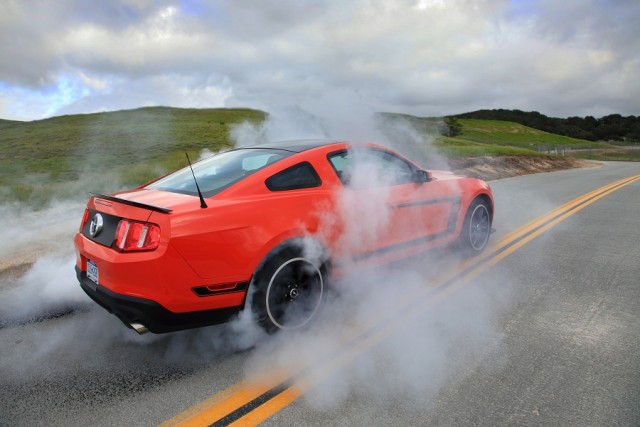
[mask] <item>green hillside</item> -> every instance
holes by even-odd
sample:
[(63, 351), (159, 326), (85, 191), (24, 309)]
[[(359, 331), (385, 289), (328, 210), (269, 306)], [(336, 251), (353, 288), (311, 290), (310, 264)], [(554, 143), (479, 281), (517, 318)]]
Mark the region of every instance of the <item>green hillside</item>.
[[(111, 192), (138, 185), (170, 171), (186, 165), (185, 152), (194, 160), (198, 158), (204, 148), (214, 151), (231, 146), (229, 133), (232, 126), (247, 121), (258, 124), (266, 119), (266, 113), (250, 109), (183, 109), (163, 107), (151, 107), (123, 111), (54, 117), (49, 119), (27, 122), (0, 120), (0, 204), (15, 201), (37, 208), (46, 205), (53, 199), (86, 198), (88, 192)], [(602, 148), (603, 144), (556, 135), (511, 122), (491, 120), (457, 119), (462, 131), (454, 137), (439, 136), (434, 143), (438, 150), (449, 157), (499, 155), (538, 155), (541, 147), (573, 146)], [(443, 119), (419, 117), (400, 114), (381, 114), (382, 120), (400, 120), (411, 125), (413, 129), (431, 136), (443, 131)], [(640, 154), (640, 150), (628, 150), (635, 155)], [(395, 127), (389, 126), (391, 133)]]
[(519, 123), (525, 126), (555, 134), (592, 141), (613, 141), (617, 144), (628, 145), (634, 145), (640, 143), (640, 116), (623, 116), (619, 114), (611, 114), (598, 118), (592, 116), (580, 117), (574, 116), (566, 118), (549, 117), (536, 111), (530, 111), (495, 109), (490, 110), (484, 109), (453, 116), (459, 119), (495, 120)]
[(585, 147), (602, 148), (603, 144), (585, 140), (567, 137), (543, 131), (510, 121), (466, 119), (459, 118), (455, 119), (460, 126), (461, 132), (455, 136), (445, 136), (450, 132), (441, 117), (419, 117), (406, 114), (390, 113), (382, 113), (381, 115), (384, 119), (392, 121), (402, 121), (410, 124), (413, 128), (432, 135), (440, 134), (435, 143), (441, 152), (448, 156), (503, 155), (541, 155), (540, 151), (557, 147)]
[(563, 147), (603, 147), (601, 144), (554, 134), (531, 128), (517, 123), (493, 120), (459, 119), (458, 121), (462, 127), (461, 133), (454, 137), (442, 137), (438, 139), (437, 144), (444, 153), (450, 155), (505, 155), (516, 154), (539, 155), (544, 148)]
[(181, 109), (158, 107), (104, 113), (63, 116), (31, 122), (11, 122), (2, 128), (1, 138), (3, 171), (4, 167), (23, 172), (49, 172), (55, 181), (61, 175), (65, 181), (87, 168), (87, 162), (92, 167), (128, 165), (143, 161), (163, 162), (169, 160), (176, 151), (182, 153), (186, 150), (196, 157), (204, 147), (214, 150), (230, 145), (228, 134), (230, 126), (246, 120), (261, 122), (265, 116), (262, 112), (245, 109)]
[(3, 119), (0, 119), (0, 129), (4, 129), (3, 128), (12, 126), (18, 124), (23, 122), (7, 120)]
[(104, 113), (62, 116), (30, 122), (0, 121), (0, 202), (15, 200), (36, 205), (47, 203), (52, 197), (71, 197), (79, 191), (108, 191), (141, 183), (186, 164), (184, 153), (188, 152), (192, 159), (197, 159), (204, 148), (214, 151), (231, 145), (229, 138), (230, 126), (246, 121), (261, 122), (266, 116), (264, 112), (248, 109), (181, 109), (162, 107), (152, 107)]

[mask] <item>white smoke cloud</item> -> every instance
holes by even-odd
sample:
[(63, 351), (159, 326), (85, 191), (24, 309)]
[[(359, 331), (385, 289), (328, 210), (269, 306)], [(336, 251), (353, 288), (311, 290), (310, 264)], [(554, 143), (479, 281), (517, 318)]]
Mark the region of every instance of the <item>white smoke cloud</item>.
[(236, 147), (242, 147), (267, 143), (268, 142), (299, 139), (307, 139), (328, 138), (329, 134), (325, 127), (325, 123), (315, 116), (305, 111), (298, 107), (280, 107), (269, 113), (268, 119), (262, 123), (256, 124), (245, 122), (233, 126), (230, 133), (230, 137), (234, 142)]
[(84, 210), (84, 203), (69, 201), (61, 202), (55, 201), (45, 210), (32, 210), (28, 207), (15, 204), (0, 205), (0, 229), (4, 238), (0, 241), (0, 270), (16, 265), (33, 262), (41, 255), (49, 253), (54, 254), (68, 253), (72, 248), (71, 236), (80, 223), (81, 215)]
[[(381, 328), (406, 312), (401, 302), (423, 294), (436, 286), (433, 276), (460, 261), (454, 252), (424, 254), (400, 264), (371, 267), (354, 264), (348, 254), (371, 247), (387, 232), (391, 218), (388, 187), (395, 177), (382, 175), (367, 159), (357, 156), (351, 176), (351, 187), (342, 192), (333, 211), (323, 216), (319, 233), (324, 239), (337, 236), (342, 251), (334, 261), (346, 275), (333, 284), (325, 306), (318, 319), (305, 330), (286, 330), (266, 340), (258, 340), (247, 368), (247, 376), (259, 376), (265, 372), (296, 372), (325, 364), (327, 354), (351, 351), (349, 340), (367, 333), (374, 327)], [(419, 396), (423, 399), (433, 398), (444, 382), (483, 360), (484, 355), (500, 346), (500, 334), (493, 323), (503, 306), (495, 302), (509, 299), (504, 288), (497, 299), (490, 288), (477, 284), (472, 289), (457, 293), (441, 304), (427, 307), (422, 315), (399, 328), (389, 337), (360, 355), (345, 368), (335, 372), (316, 372), (311, 374), (315, 386), (305, 394), (307, 404), (319, 410), (328, 410), (342, 404), (352, 393), (367, 390), (367, 395), (381, 405), (393, 398)], [(324, 138), (341, 140), (341, 130), (356, 142), (381, 142), (408, 154), (410, 158), (446, 167), (446, 160), (439, 156), (431, 144), (435, 138), (434, 128), (417, 129), (406, 120), (387, 118), (375, 114), (362, 102), (348, 102), (348, 107), (334, 111), (331, 106), (345, 103), (310, 103), (305, 111), (301, 108), (270, 114), (268, 120), (260, 126), (244, 124), (232, 132), (239, 146), (282, 139), (305, 138)], [(315, 244), (307, 247), (305, 255), (319, 263), (323, 254)], [(345, 127), (349, 122), (355, 125), (350, 130)], [(410, 230), (413, 224), (404, 224)]]
[[(395, 399), (420, 401), (424, 405), (428, 405), (447, 382), (462, 378), (480, 364), (493, 364), (485, 359), (490, 352), (494, 357), (500, 351), (502, 334), (496, 326), (496, 319), (507, 304), (509, 292), (503, 287), (500, 291), (485, 284), (477, 283), (451, 296), (443, 302), (426, 306), (422, 315), (403, 322), (390, 335), (364, 350), (358, 350), (358, 338), (384, 328), (407, 313), (400, 302), (423, 293), (435, 285), (418, 264), (428, 263), (432, 260), (428, 256), (403, 266), (360, 270), (335, 284), (340, 296), (331, 299), (318, 320), (305, 331), (286, 332), (258, 343), (247, 366), (247, 376), (261, 376), (266, 372), (305, 373), (301, 376), (310, 381), (311, 389), (305, 389), (304, 402), (318, 411), (332, 410), (346, 402), (352, 394), (364, 395), (367, 400), (378, 406), (392, 405)], [(338, 365), (336, 370), (332, 365), (351, 352), (356, 352), (346, 363)], [(431, 263), (431, 269), (445, 268), (450, 262)]]
[[(151, 355), (171, 364), (202, 363), (252, 348), (246, 368), (248, 377), (260, 372), (278, 370), (289, 371), (314, 365), (330, 348), (340, 352), (349, 349), (349, 340), (368, 331), (381, 319), (393, 320), (404, 313), (397, 303), (434, 287), (433, 274), (457, 261), (428, 254), (399, 265), (354, 268), (347, 262), (346, 275), (334, 283), (326, 305), (317, 319), (307, 329), (282, 332), (269, 337), (254, 323), (250, 306), (230, 324), (164, 335), (137, 335), (88, 299), (79, 288), (73, 269), (74, 258), (70, 243), (84, 208), (75, 205), (58, 218), (73, 218), (69, 224), (54, 221), (58, 207), (54, 206), (37, 214), (49, 220), (56, 236), (33, 232), (32, 239), (19, 243), (30, 244), (41, 239), (48, 244), (64, 241), (65, 250), (46, 249), (28, 272), (10, 283), (11, 290), (0, 294), (4, 322), (24, 322), (69, 307), (75, 311), (60, 320), (52, 334), (46, 322), (19, 333), (35, 350), (19, 362), (14, 349), (1, 365), (12, 362), (12, 376), (28, 371), (35, 375), (44, 374), (43, 359), (64, 352), (68, 361), (93, 359), (96, 364), (117, 347), (125, 347), (133, 362), (143, 364)], [(336, 407), (357, 390), (366, 388), (374, 399), (384, 404), (386, 398), (418, 391), (431, 396), (464, 364), (478, 363), (487, 350), (495, 347), (501, 337), (492, 322), (497, 312), (491, 293), (477, 287), (474, 293), (458, 293), (444, 305), (427, 308), (424, 315), (397, 329), (393, 335), (359, 356), (348, 368), (335, 373), (316, 372), (317, 386), (307, 393), (306, 403), (320, 410)], [(306, 138), (348, 139), (357, 142), (381, 142), (405, 152), (413, 152), (412, 158), (431, 158), (433, 135), (402, 120), (384, 120), (359, 99), (347, 96), (342, 103), (336, 93), (304, 107), (274, 109), (265, 123), (258, 125), (242, 124), (231, 131), (238, 147), (267, 141)], [(373, 172), (369, 162), (357, 162), (351, 178), (355, 188), (371, 186), (373, 191), (359, 193), (344, 191), (337, 205), (337, 217), (326, 217), (323, 232), (328, 232), (339, 222), (342, 228), (341, 245), (346, 252), (374, 244), (389, 224), (388, 192), (379, 190), (390, 178)], [(30, 217), (3, 227), (26, 231), (33, 221)], [(308, 247), (308, 254), (320, 254), (316, 247)], [(11, 250), (6, 250), (4, 257), (11, 257)]]

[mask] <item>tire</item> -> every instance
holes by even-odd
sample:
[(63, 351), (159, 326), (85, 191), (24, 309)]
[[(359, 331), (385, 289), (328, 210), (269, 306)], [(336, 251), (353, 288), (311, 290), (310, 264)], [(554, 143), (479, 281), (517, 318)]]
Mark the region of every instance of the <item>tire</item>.
[(486, 248), (491, 232), (491, 212), (489, 204), (484, 198), (476, 198), (471, 204), (466, 214), (459, 240), (459, 247), (465, 254), (472, 255), (482, 252)]
[(301, 249), (290, 247), (279, 251), (271, 256), (259, 267), (252, 280), (254, 291), (251, 302), (254, 316), (258, 324), (268, 333), (273, 333), (283, 329), (298, 329), (307, 325), (317, 314), (325, 299), (327, 291), (327, 269), (325, 264), (320, 265), (304, 257)]

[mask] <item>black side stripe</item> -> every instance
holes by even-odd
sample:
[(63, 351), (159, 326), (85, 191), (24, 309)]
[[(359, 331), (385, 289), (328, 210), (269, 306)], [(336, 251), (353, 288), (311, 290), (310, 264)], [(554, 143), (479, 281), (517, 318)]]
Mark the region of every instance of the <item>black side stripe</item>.
[(398, 243), (374, 250), (357, 255), (352, 259), (358, 261), (400, 250), (432, 241), (446, 236), (454, 230), (447, 230), (434, 234), (415, 239), (410, 240)]
[(449, 197), (446, 197), (420, 200), (409, 202), (394, 204), (390, 205), (390, 208), (394, 209), (401, 208), (420, 206), (436, 204), (441, 203), (460, 203), (460, 196), (453, 196)]

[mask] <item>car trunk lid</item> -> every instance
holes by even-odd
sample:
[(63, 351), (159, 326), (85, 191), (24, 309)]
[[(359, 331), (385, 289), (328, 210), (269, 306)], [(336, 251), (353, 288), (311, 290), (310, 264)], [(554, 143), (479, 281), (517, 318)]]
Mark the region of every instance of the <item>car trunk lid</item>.
[(118, 225), (122, 219), (143, 223), (149, 222), (159, 225), (166, 235), (169, 230), (170, 224), (169, 217), (173, 212), (200, 209), (198, 198), (191, 196), (155, 190), (134, 190), (110, 195), (93, 194), (87, 206), (88, 213), (87, 218), (80, 231), (83, 236), (106, 247), (114, 247)]

